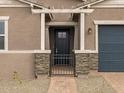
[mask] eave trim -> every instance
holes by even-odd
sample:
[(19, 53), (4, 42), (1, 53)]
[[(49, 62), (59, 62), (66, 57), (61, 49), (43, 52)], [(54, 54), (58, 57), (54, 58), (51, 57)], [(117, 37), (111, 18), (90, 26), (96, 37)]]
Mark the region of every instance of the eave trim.
[(36, 6), (43, 9), (48, 9), (48, 8), (42, 5), (38, 4), (37, 3), (25, 0), (17, 0), (26, 4), (28, 4), (32, 6), (30, 7), (35, 6)]
[(97, 0), (97, 1), (89, 3), (85, 5), (75, 6), (77, 7), (73, 9), (80, 9), (86, 7), (91, 7), (91, 6), (102, 2), (106, 0)]

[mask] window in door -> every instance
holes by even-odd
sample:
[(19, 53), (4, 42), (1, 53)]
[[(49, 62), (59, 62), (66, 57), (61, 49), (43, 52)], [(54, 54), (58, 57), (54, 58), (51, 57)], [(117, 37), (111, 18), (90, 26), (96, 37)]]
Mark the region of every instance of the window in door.
[(58, 38), (66, 38), (66, 32), (58, 32)]

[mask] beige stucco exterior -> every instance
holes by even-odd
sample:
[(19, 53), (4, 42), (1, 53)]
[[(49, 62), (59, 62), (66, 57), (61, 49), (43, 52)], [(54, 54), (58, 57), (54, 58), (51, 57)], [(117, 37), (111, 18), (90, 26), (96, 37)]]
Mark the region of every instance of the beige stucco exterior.
[[(9, 24), (9, 50), (40, 50), (40, 36), (41, 38), (40, 31), (40, 26), (41, 28), (40, 19), (40, 14), (32, 14), (30, 8), (0, 8), (0, 16), (10, 16)], [(85, 49), (90, 49), (94, 50), (95, 48), (95, 27), (94, 20), (120, 20), (124, 19), (123, 17), (124, 11), (123, 13), (123, 9), (107, 9), (109, 8), (104, 9), (100, 8), (102, 9), (95, 9), (93, 13), (89, 14), (86, 14), (85, 19), (86, 17), (85, 24), (86, 27), (85, 32)], [(75, 45), (74, 45), (76, 50), (78, 50), (80, 45), (79, 42), (79, 27), (77, 24), (75, 34)], [(67, 18), (69, 18), (69, 13), (68, 16), (64, 16), (64, 14), (61, 14), (61, 17), (59, 16), (60, 14), (56, 14), (56, 18), (54, 21), (65, 22), (67, 21), (68, 22)], [(47, 28), (46, 31), (46, 49), (49, 49), (49, 33)], [(87, 32), (88, 28), (92, 28), (93, 31), (92, 34), (89, 35)], [(65, 15), (67, 15), (66, 13)], [(57, 17), (58, 16), (60, 17)]]
[[(31, 9), (29, 8), (0, 8), (0, 16), (9, 16), (10, 18), (8, 22), (9, 22), (8, 27), (9, 25), (8, 30), (8, 49), (11, 50), (40, 50), (41, 38), (41, 27), (40, 18), (41, 20), (40, 14), (33, 14), (31, 13)], [(78, 37), (78, 34), (79, 30), (78, 25), (75, 25), (76, 28), (74, 29), (76, 30), (75, 33), (75, 49), (79, 49), (79, 44), (78, 39), (80, 39), (76, 37)], [(45, 47), (46, 49), (50, 49), (49, 44), (49, 31), (48, 27), (50, 27), (46, 25), (46, 36)], [(62, 15), (64, 16), (61, 16), (61, 20), (62, 20), (64, 21), (60, 21), (58, 17), (57, 18), (55, 21), (56, 23), (56, 21), (63, 22), (67, 22), (71, 19), (67, 20), (67, 18), (71, 18), (67, 16)], [(61, 14), (55, 14), (58, 16)], [(71, 15), (69, 14), (64, 14), (67, 15)]]
[(10, 18), (8, 22), (9, 22), (8, 27), (9, 25), (8, 30), (8, 49), (11, 50), (36, 50), (40, 49), (40, 25), (41, 27), (40, 22), (40, 14), (33, 14), (31, 13), (31, 9), (29, 8), (0, 8), (0, 16), (9, 16)]
[[(85, 14), (85, 49), (90, 50), (95, 50), (96, 44), (96, 40), (95, 42), (96, 38), (95, 36), (96, 34), (96, 30), (94, 22), (96, 20), (124, 20), (124, 16), (123, 18), (124, 12), (123, 13), (124, 9), (119, 9), (103, 8), (97, 9), (99, 8), (95, 9), (94, 8), (94, 12), (89, 14)], [(79, 22), (80, 20), (78, 16), (79, 21), (78, 19), (78, 21), (75, 29), (75, 33), (74, 44), (75, 48), (73, 49), (78, 50), (79, 50), (80, 46), (79, 48), (80, 44), (80, 35), (79, 37), (80, 33), (80, 27), (79, 23), (81, 22)], [(49, 42), (48, 40), (50, 39), (46, 39), (47, 41), (45, 42), (47, 42), (46, 46), (47, 48), (45, 49), (49, 49)], [(92, 33), (90, 34), (88, 34), (88, 28), (92, 28)], [(64, 20), (64, 17), (63, 18)]]
[[(30, 8), (0, 8), (1, 16), (10, 16), (9, 24), (9, 50), (36, 50), (40, 49), (40, 30), (40, 15), (36, 14), (32, 14)], [(123, 16), (124, 12), (123, 11), (124, 9), (95, 9), (95, 11), (94, 12), (90, 14), (86, 14), (86, 18), (85, 22), (86, 27), (85, 32), (85, 49), (95, 49), (95, 27), (94, 20), (120, 20), (124, 19)], [(79, 43), (79, 39), (76, 39), (75, 42), (75, 49), (79, 49), (79, 44), (76, 43)], [(88, 28), (92, 28), (93, 31), (92, 34), (89, 35), (87, 32)], [(49, 39), (46, 39), (46, 49), (49, 49)], [(77, 30), (75, 35), (77, 35), (74, 37), (79, 37), (77, 33), (79, 33), (79, 29), (77, 25)], [(46, 38), (50, 37), (48, 36), (50, 35), (46, 34)], [(48, 30), (46, 30), (46, 33), (48, 33)]]
[[(40, 14), (32, 14), (31, 9), (28, 5), (27, 9), (26, 7), (7, 8), (1, 8), (0, 6), (0, 16), (9, 16), (8, 25), (8, 51), (12, 50), (14, 51), (18, 51), (23, 50), (25, 53), (0, 53), (0, 79), (11, 79), (14, 71), (18, 72), (20, 78), (23, 79), (34, 79), (34, 54), (32, 53), (26, 53), (26, 49), (27, 50), (32, 50), (30, 51), (36, 50), (40, 50), (41, 46), (41, 27), (42, 29), (41, 22), (41, 18)], [(97, 8), (92, 12), (94, 13), (86, 14), (85, 15), (85, 40), (84, 45), (86, 50), (95, 50), (96, 46), (96, 31), (95, 27), (94, 20), (124, 20), (124, 16), (123, 18), (124, 13), (124, 9), (116, 8)], [(53, 0), (42, 0), (42, 2), (40, 1), (38, 1), (46, 6), (52, 5), (50, 7), (56, 6), (53, 8), (73, 8), (71, 7), (78, 4), (82, 1), (81, 0), (77, 1), (79, 0), (55, 0), (53, 3)], [(74, 36), (74, 50), (79, 50), (80, 48), (80, 20), (80, 16), (77, 16), (76, 19), (77, 25), (74, 25), (75, 29)], [(54, 14), (55, 19), (51, 22), (74, 22), (73, 20), (69, 19), (71, 17), (70, 14)], [(45, 30), (45, 49), (48, 50), (50, 49), (50, 40), (49, 27), (51, 26), (46, 25)], [(89, 35), (88, 33), (88, 29), (90, 28), (93, 30), (92, 31)], [(49, 19), (47, 20), (46, 18), (47, 22)], [(44, 54), (43, 57), (45, 57)], [(44, 58), (43, 58), (44, 60), (46, 59)], [(82, 21), (84, 21), (84, 20), (81, 20)], [(78, 18), (78, 22), (77, 20)]]
[[(95, 40), (95, 34), (96, 30), (95, 27), (94, 20), (124, 20), (124, 16), (123, 18), (124, 13), (124, 9), (117, 9), (111, 8), (113, 9), (105, 8), (103, 9), (95, 9), (93, 13), (89, 14), (86, 14), (86, 19), (85, 23), (86, 27), (85, 32), (85, 49), (90, 49), (95, 50), (96, 45)], [(92, 33), (89, 35), (87, 32), (88, 28), (92, 28)]]
[(0, 54), (0, 79), (13, 79), (13, 75), (15, 71), (18, 73), (18, 77), (21, 79), (34, 79), (34, 56), (33, 54), (25, 53), (6, 53), (8, 54), (4, 53), (6, 54)]

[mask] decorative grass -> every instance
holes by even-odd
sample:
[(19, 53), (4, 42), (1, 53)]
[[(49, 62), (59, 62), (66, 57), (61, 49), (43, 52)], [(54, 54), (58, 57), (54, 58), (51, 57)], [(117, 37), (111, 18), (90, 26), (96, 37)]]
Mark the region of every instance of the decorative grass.
[(102, 76), (80, 76), (76, 78), (77, 85), (78, 93), (117, 93), (107, 82)]
[(47, 93), (50, 81), (50, 79), (46, 77), (42, 77), (42, 78), (35, 80), (27, 80), (29, 81), (25, 80), (21, 80), (21, 84), (20, 81), (14, 80), (0, 80), (0, 93)]

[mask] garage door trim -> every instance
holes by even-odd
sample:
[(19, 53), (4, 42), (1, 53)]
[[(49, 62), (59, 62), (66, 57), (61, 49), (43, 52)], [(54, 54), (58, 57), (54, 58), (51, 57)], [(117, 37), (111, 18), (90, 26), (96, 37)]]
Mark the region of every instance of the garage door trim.
[(99, 35), (98, 37), (98, 31), (99, 25), (124, 25), (124, 20), (94, 20), (95, 27), (96, 31), (95, 38), (96, 36), (95, 40), (96, 44), (95, 42), (95, 52), (96, 50), (98, 54), (99, 50), (97, 49), (99, 48), (98, 44), (99, 46), (98, 41), (99, 37), (98, 39)]

